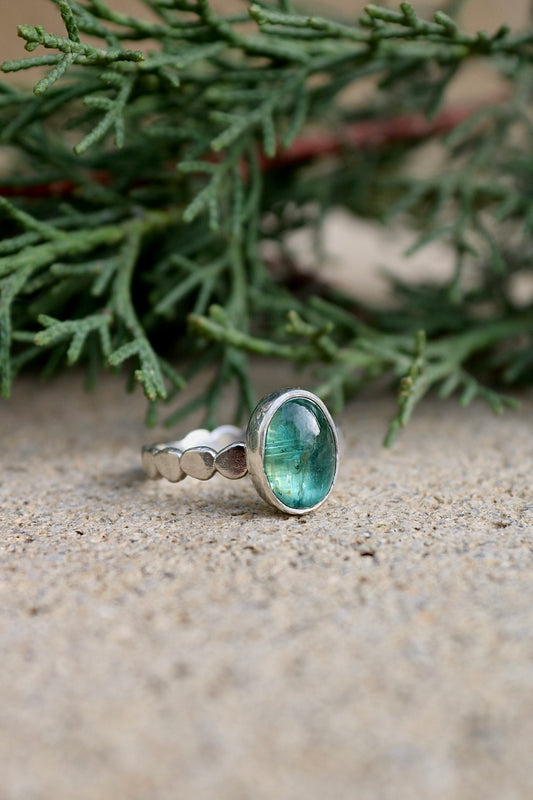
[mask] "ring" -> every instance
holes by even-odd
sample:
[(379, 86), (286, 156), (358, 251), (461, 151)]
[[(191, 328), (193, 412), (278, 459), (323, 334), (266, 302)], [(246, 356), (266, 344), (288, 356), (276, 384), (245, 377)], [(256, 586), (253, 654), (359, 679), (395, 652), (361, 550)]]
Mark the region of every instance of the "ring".
[(142, 461), (145, 473), (151, 479), (165, 478), (172, 482), (178, 482), (188, 476), (201, 480), (209, 480), (216, 472), (229, 479), (239, 479), (249, 474), (256, 490), (264, 501), (285, 513), (301, 515), (314, 510), (324, 503), (333, 489), (338, 469), (338, 438), (335, 425), (324, 403), (311, 392), (299, 389), (286, 389), (272, 393), (262, 399), (251, 414), (246, 431), (232, 425), (222, 425), (211, 431), (204, 429), (193, 430), (180, 440), (148, 445), (142, 447)]

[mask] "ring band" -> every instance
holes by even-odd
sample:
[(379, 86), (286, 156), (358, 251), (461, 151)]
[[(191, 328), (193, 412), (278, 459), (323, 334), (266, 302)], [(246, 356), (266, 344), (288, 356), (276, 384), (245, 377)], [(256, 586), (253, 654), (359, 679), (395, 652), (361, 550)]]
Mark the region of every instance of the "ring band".
[(286, 513), (301, 515), (316, 509), (328, 498), (334, 486), (338, 467), (338, 440), (336, 428), (324, 403), (312, 393), (301, 389), (285, 389), (273, 393), (262, 399), (252, 413), (246, 431), (232, 425), (222, 425), (211, 431), (204, 429), (193, 430), (180, 440), (148, 445), (142, 447), (142, 462), (146, 475), (152, 479), (165, 478), (172, 482), (179, 482), (187, 476), (206, 481), (216, 473), (233, 480), (249, 475), (258, 493), (265, 502)]

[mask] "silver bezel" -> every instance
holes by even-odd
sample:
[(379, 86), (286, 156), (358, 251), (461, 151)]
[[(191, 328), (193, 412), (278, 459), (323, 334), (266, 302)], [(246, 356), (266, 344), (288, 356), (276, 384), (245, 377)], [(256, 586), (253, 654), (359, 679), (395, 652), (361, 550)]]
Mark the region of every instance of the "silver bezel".
[[(285, 389), (273, 393), (262, 399), (251, 414), (246, 433), (246, 447), (248, 471), (256, 490), (264, 501), (287, 514), (296, 515), (302, 515), (310, 512), (320, 507), (327, 499), (331, 493), (337, 477), (339, 448), (336, 427), (327, 408), (321, 400), (311, 392), (300, 389)], [(332, 430), (335, 444), (335, 471), (331, 486), (325, 497), (318, 503), (308, 508), (296, 509), (285, 505), (273, 492), (268, 481), (264, 468), (264, 457), (265, 443), (267, 431), (273, 416), (283, 403), (291, 399), (308, 399), (320, 408)]]

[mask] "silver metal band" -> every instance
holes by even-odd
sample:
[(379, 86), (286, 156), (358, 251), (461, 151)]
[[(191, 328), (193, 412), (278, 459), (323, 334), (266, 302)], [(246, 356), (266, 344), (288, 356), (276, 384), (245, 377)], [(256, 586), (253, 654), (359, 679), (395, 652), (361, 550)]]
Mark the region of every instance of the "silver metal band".
[(245, 431), (233, 425), (222, 425), (211, 431), (204, 429), (197, 429), (190, 432), (181, 440), (143, 446), (142, 451), (142, 462), (146, 475), (152, 479), (164, 478), (171, 482), (182, 481), (187, 475), (200, 480), (209, 480), (216, 472), (232, 480), (244, 477), (248, 471), (245, 446)]
[(232, 425), (221, 425), (214, 430), (196, 429), (180, 440), (148, 445), (142, 448), (142, 463), (148, 477), (154, 479), (164, 478), (175, 483), (184, 479), (187, 475), (202, 481), (208, 480), (216, 473), (233, 480), (249, 475), (258, 494), (266, 502), (277, 509), (289, 514), (304, 514), (319, 508), (330, 494), (336, 478), (338, 463), (338, 439), (334, 423), (324, 403), (312, 393), (301, 389), (284, 389), (275, 392), (262, 399), (251, 414), (246, 431)]

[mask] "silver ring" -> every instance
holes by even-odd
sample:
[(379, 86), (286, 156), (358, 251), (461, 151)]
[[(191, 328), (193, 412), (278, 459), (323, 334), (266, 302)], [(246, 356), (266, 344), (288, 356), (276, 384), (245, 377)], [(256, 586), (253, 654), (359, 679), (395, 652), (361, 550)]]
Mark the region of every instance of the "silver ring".
[(249, 475), (257, 492), (264, 501), (285, 513), (300, 515), (315, 510), (324, 503), (333, 489), (338, 469), (338, 438), (335, 425), (324, 403), (312, 393), (302, 389), (285, 389), (273, 393), (262, 399), (252, 413), (246, 431), (231, 425), (223, 425), (211, 431), (204, 429), (193, 430), (181, 440), (147, 445), (142, 448), (142, 462), (146, 475), (152, 479), (165, 478), (172, 482), (178, 482), (188, 476), (201, 480), (208, 480), (216, 473), (233, 480)]

